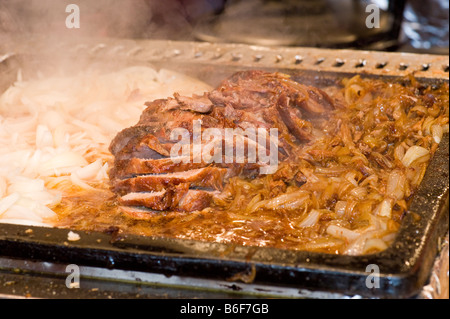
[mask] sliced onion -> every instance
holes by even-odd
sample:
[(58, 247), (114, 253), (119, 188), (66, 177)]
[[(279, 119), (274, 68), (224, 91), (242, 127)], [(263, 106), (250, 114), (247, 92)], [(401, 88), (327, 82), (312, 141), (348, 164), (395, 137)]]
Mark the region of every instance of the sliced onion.
[(66, 120), (64, 116), (64, 112), (53, 110), (49, 110), (44, 113), (39, 114), (39, 123), (40, 123), (46, 126), (51, 130), (53, 131), (59, 126), (66, 122)]
[[(44, 176), (58, 175), (64, 172), (69, 172), (73, 171), (76, 167), (84, 166), (88, 164), (86, 160), (80, 155), (71, 151), (67, 151), (56, 155), (52, 158), (41, 165), (40, 169), (40, 173)], [(69, 170), (63, 170), (67, 168)]]
[(367, 194), (367, 189), (364, 187), (356, 187), (350, 191), (349, 194), (350, 195), (356, 198), (361, 200), (365, 198)]
[(32, 210), (45, 220), (47, 219), (56, 218), (57, 216), (57, 214), (52, 210), (48, 207), (44, 205), (38, 205)]
[[(347, 248), (344, 253), (348, 255), (361, 255), (381, 247), (384, 243), (384, 247), (387, 248), (386, 244), (381, 239), (377, 239), (378, 236), (382, 235), (383, 230), (378, 230), (374, 229), (373, 225), (365, 229), (358, 238), (351, 243)], [(377, 241), (381, 240), (382, 244)]]
[(375, 210), (376, 215), (380, 216), (385, 217), (391, 218), (392, 212), (393, 203), (391, 199), (384, 199), (377, 207)]
[(79, 179), (84, 180), (91, 180), (95, 178), (99, 173), (102, 168), (102, 161), (99, 159), (94, 162), (84, 167), (82, 167), (73, 172), (72, 174), (76, 174)]
[(314, 209), (312, 209), (310, 213), (304, 218), (298, 226), (301, 227), (311, 227), (315, 225), (319, 220), (320, 216), (320, 212)]
[(406, 152), (402, 160), (402, 162), (405, 167), (409, 167), (414, 161), (420, 158), (429, 154), (428, 150), (422, 147), (418, 146), (411, 146)]
[(256, 204), (261, 202), (261, 194), (258, 193), (258, 194), (254, 196), (250, 202), (248, 204), (246, 210), (246, 212), (252, 212), (254, 211), (254, 207)]
[(359, 233), (343, 227), (335, 225), (329, 225), (327, 228), (326, 233), (334, 237), (345, 240), (349, 242), (354, 240), (358, 238), (360, 235)]
[(101, 168), (98, 172), (94, 179), (97, 181), (107, 180), (108, 178), (108, 172), (109, 166), (107, 162), (101, 167)]
[(267, 205), (268, 200), (264, 200), (260, 201), (252, 206), (248, 211), (250, 213), (252, 213), (256, 211), (261, 208), (265, 207), (266, 203)]
[(6, 119), (3, 124), (6, 129), (10, 132), (25, 132), (34, 131), (37, 123), (37, 116), (29, 116), (25, 117), (19, 117), (15, 118), (11, 117)]
[(397, 169), (391, 172), (388, 177), (386, 192), (386, 195), (397, 200), (399, 200), (403, 199), (405, 193), (405, 189), (407, 188), (406, 182), (407, 184), (407, 179), (405, 175), (402, 171)]
[[(50, 193), (47, 191), (39, 191), (37, 192), (22, 193), (21, 195), (21, 199), (17, 202), (19, 203), (23, 206), (31, 207), (35, 207), (37, 205), (50, 205), (55, 203), (59, 201), (58, 197), (60, 197), (58, 195), (54, 195)], [(26, 203), (27, 204), (22, 204), (22, 203)]]
[(374, 251), (382, 251), (388, 248), (387, 244), (381, 239), (377, 238), (370, 238), (366, 240), (363, 250), (363, 253), (366, 253)]
[(89, 190), (94, 190), (96, 189), (92, 187), (80, 179), (77, 174), (73, 173), (70, 175), (70, 179), (74, 185), (76, 185), (84, 189)]
[(21, 176), (10, 179), (10, 180), (9, 192), (26, 193), (30, 193), (43, 191), (45, 188), (44, 181), (41, 179), (34, 179), (28, 178)]
[(403, 158), (405, 154), (405, 150), (403, 146), (401, 145), (399, 145), (395, 147), (394, 151), (394, 155), (395, 159), (402, 161)]
[(431, 131), (434, 141), (439, 144), (441, 141), (443, 134), (443, 129), (441, 125), (436, 124), (431, 126)]
[(23, 175), (31, 177), (35, 177), (37, 174), (37, 170), (40, 165), (41, 160), (42, 156), (42, 150), (37, 149), (28, 160), (25, 166), (25, 168), (23, 172)]
[(0, 176), (0, 199), (4, 197), (6, 194), (7, 186), (6, 179), (2, 176)]
[(0, 200), (0, 216), (12, 206), (19, 200), (20, 196), (18, 193), (14, 193), (7, 196)]
[(29, 226), (48, 227), (53, 227), (52, 224), (34, 221), (22, 219), (12, 218), (0, 218), (0, 224), (12, 224)]
[(309, 194), (307, 192), (303, 191), (298, 191), (293, 193), (283, 194), (278, 196), (268, 201), (264, 206), (266, 208), (270, 209), (283, 208), (292, 209), (301, 207), (305, 201), (309, 198)]
[(39, 222), (43, 222), (43, 219), (32, 210), (28, 208), (22, 206), (16, 205), (12, 205), (8, 210), (1, 215), (2, 218), (9, 219), (22, 219), (30, 221)]
[(422, 115), (427, 114), (427, 108), (425, 106), (419, 105), (417, 105), (412, 108), (411, 108), (410, 112), (416, 112), (422, 114)]
[(345, 174), (345, 177), (344, 178), (351, 183), (356, 187), (358, 186), (358, 183), (356, 179), (357, 175), (357, 173), (353, 171), (354, 172), (347, 172), (349, 173)]
[(363, 252), (366, 240), (367, 240), (366, 236), (361, 236), (355, 240), (354, 241), (352, 244), (348, 245), (345, 251), (344, 250), (344, 254), (348, 255), (353, 256), (361, 255)]
[(337, 201), (335, 205), (335, 213), (339, 216), (343, 216), (345, 213), (347, 205), (347, 201)]
[(73, 129), (70, 125), (65, 124), (61, 124), (55, 128), (53, 134), (55, 147), (60, 147), (69, 143), (70, 135), (69, 131), (70, 132), (74, 130)]
[(39, 148), (48, 147), (52, 147), (53, 145), (53, 136), (48, 127), (44, 125), (38, 125), (36, 131), (36, 147)]
[(421, 128), (425, 135), (431, 135), (431, 126), (435, 123), (435, 119), (432, 116), (428, 116), (423, 122)]

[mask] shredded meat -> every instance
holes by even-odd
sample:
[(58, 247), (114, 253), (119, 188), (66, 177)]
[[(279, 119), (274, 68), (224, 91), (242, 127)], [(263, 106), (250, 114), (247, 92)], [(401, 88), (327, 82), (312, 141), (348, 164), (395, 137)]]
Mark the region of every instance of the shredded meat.
[[(238, 138), (246, 148), (256, 147), (264, 154), (268, 154), (270, 141), (264, 144), (254, 136), (245, 133), (247, 128), (276, 128), (278, 132), (278, 160), (287, 161), (297, 146), (314, 140), (313, 120), (318, 117), (326, 117), (328, 111), (334, 109), (333, 100), (324, 92), (319, 89), (301, 84), (290, 79), (288, 75), (258, 71), (244, 71), (235, 74), (221, 83), (216, 89), (201, 96), (183, 97), (176, 93), (173, 98), (162, 99), (146, 103), (146, 108), (135, 126), (123, 130), (115, 137), (110, 146), (110, 151), (115, 157), (113, 166), (109, 173), (113, 191), (119, 196), (119, 201), (130, 214), (141, 214), (148, 209), (152, 211), (189, 211), (200, 210), (211, 205), (230, 178), (238, 176), (243, 177), (254, 177), (261, 174), (260, 168), (267, 164), (250, 161), (247, 153), (243, 162), (231, 161), (224, 156), (218, 161), (193, 160), (198, 154), (191, 150), (187, 158), (179, 157), (175, 162), (170, 150), (180, 141), (171, 139), (171, 131), (180, 128), (189, 132), (189, 140), (194, 141), (194, 121), (201, 123), (201, 132), (211, 127), (222, 133), (227, 129), (241, 129), (242, 134), (236, 134), (235, 139), (216, 138), (210, 143), (221, 148), (230, 147), (235, 150)], [(293, 178), (300, 183), (304, 183), (306, 176), (297, 169), (293, 176), (287, 177), (285, 172), (277, 175), (278, 182), (277, 189), (283, 189), (282, 178)]]

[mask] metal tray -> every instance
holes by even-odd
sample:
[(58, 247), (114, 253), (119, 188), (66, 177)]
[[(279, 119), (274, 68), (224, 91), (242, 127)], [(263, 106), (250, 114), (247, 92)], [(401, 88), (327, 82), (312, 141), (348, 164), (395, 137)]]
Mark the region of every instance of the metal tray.
[[(45, 276), (63, 276), (65, 265), (75, 264), (83, 268), (82, 276), (96, 280), (97, 285), (108, 283), (108, 287), (124, 285), (155, 286), (169, 288), (182, 287), (191, 294), (161, 294), (166, 297), (201, 296), (227, 296), (330, 297), (408, 298), (416, 296), (427, 282), (442, 239), (448, 231), (449, 139), (446, 134), (432, 160), (421, 185), (415, 196), (394, 243), (383, 252), (362, 256), (346, 256), (194, 241), (75, 231), (81, 236), (79, 241), (68, 241), (68, 230), (62, 229), (0, 224), (0, 273), (14, 275), (19, 270)], [(45, 74), (64, 65), (68, 72), (88, 63), (99, 65), (106, 68), (129, 65), (148, 65), (171, 68), (199, 78), (213, 85), (234, 71), (253, 68), (286, 72), (313, 84), (333, 83), (343, 76), (358, 74), (369, 77), (380, 77), (392, 80), (401, 80), (405, 75), (413, 73), (418, 80), (431, 84), (448, 80), (448, 57), (440, 56), (361, 51), (302, 48), (271, 48), (242, 45), (140, 40), (84, 39), (82, 43), (63, 40), (56, 43), (45, 38), (25, 41), (19, 41), (6, 52), (0, 52), (0, 90), (12, 82), (18, 67), (22, 68), (24, 76), (32, 76), (37, 69)], [(368, 288), (367, 283), (371, 276), (370, 265), (376, 265), (380, 271), (378, 288)], [(53, 63), (44, 63), (49, 57)]]

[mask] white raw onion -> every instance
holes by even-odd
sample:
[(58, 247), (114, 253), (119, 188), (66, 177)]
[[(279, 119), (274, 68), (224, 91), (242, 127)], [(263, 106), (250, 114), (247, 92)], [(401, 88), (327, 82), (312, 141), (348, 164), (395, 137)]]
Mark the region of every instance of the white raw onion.
[(32, 205), (30, 204), (26, 201), (30, 201), (35, 204), (48, 205), (50, 205), (60, 200), (58, 195), (54, 195), (50, 193), (47, 191), (40, 191), (36, 192), (20, 193), (21, 198), (18, 202), (22, 204), (22, 202), (28, 203), (26, 205), (24, 204), (23, 206)]
[(74, 130), (71, 126), (72, 125), (62, 124), (57, 126), (54, 130), (53, 134), (54, 142), (55, 147), (60, 147), (69, 143), (70, 137), (70, 132)]
[(43, 222), (43, 218), (41, 217), (32, 210), (26, 207), (21, 206), (17, 205), (12, 205), (8, 210), (1, 215), (2, 218), (9, 219), (21, 219), (33, 221), (38, 222)]
[(103, 160), (99, 159), (94, 162), (84, 167), (82, 167), (74, 171), (71, 175), (76, 174), (79, 179), (84, 180), (91, 180), (95, 178), (100, 172), (102, 168), (102, 161)]
[(84, 189), (89, 190), (94, 190), (96, 189), (92, 187), (80, 179), (77, 174), (72, 173), (70, 176), (70, 179), (73, 184), (78, 186)]
[(36, 131), (36, 147), (40, 149), (40, 148), (49, 147), (53, 146), (53, 136), (51, 132), (47, 126), (43, 125), (38, 125)]
[(51, 130), (53, 131), (61, 124), (66, 122), (66, 120), (63, 112), (59, 112), (55, 110), (48, 110), (47, 112), (39, 114), (39, 123), (46, 126)]
[(52, 218), (56, 218), (57, 216), (55, 212), (46, 206), (44, 205), (37, 205), (37, 206), (33, 208), (33, 212), (34, 212), (45, 220), (48, 219)]
[(23, 219), (13, 218), (0, 218), (0, 224), (12, 224), (30, 226), (48, 227), (52, 227), (52, 225), (47, 223), (40, 222)]
[(107, 162), (101, 167), (101, 168), (98, 172), (94, 179), (97, 181), (107, 180), (109, 178), (108, 176), (108, 172), (109, 166)]
[(8, 169), (6, 170), (10, 172), (16, 168), (20, 168), (21, 171), (26, 165), (27, 165), (28, 161), (31, 156), (31, 151), (27, 150), (11, 151), (13, 150), (5, 150), (6, 153), (0, 153), (0, 162), (1, 168)]
[(71, 173), (76, 167), (84, 166), (88, 164), (86, 160), (80, 155), (72, 151), (67, 151), (56, 155), (49, 160), (43, 163), (39, 169), (41, 174), (44, 176), (59, 175), (66, 173)]
[[(46, 206), (46, 205), (50, 204), (53, 198), (48, 198), (48, 199), (44, 201), (40, 200), (35, 197), (31, 198), (26, 197), (22, 197), (14, 204), (17, 206), (21, 207), (26, 208), (32, 211), (42, 218), (52, 218), (56, 217), (56, 213), (52, 210)], [(47, 193), (48, 197), (49, 196), (51, 195)]]
[(19, 117), (15, 118), (11, 117), (12, 118), (8, 118), (4, 121), (3, 125), (7, 131), (12, 132), (23, 132), (34, 131), (36, 124), (37, 116), (33, 115), (35, 116)]
[(24, 170), (23, 175), (30, 177), (35, 177), (37, 174), (37, 170), (40, 165), (41, 160), (42, 156), (42, 150), (37, 149), (33, 154), (28, 160)]
[(13, 193), (8, 196), (7, 196), (0, 200), (0, 217), (12, 206), (19, 200), (20, 196), (20, 195), (16, 193)]
[(45, 188), (44, 181), (41, 179), (33, 179), (21, 176), (17, 176), (19, 177), (14, 177), (10, 179), (10, 185), (8, 189), (11, 193), (15, 192), (20, 193), (26, 193), (43, 191)]
[(2, 176), (0, 174), (0, 199), (3, 198), (4, 195), (6, 195), (7, 185), (6, 179)]

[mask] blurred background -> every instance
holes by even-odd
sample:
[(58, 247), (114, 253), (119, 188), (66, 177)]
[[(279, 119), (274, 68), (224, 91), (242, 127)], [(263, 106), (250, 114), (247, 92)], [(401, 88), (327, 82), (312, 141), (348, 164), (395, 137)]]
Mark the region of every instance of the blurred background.
[[(258, 45), (301, 46), (406, 51), (448, 54), (449, 40), (449, 2), (445, 0), (306, 0), (139, 0), (128, 1), (108, 0), (0, 0), (0, 43), (12, 42), (17, 34), (42, 35), (50, 37), (71, 36), (115, 37), (244, 43)], [(76, 4), (80, 10), (80, 28), (68, 29), (65, 24), (67, 16), (66, 7), (70, 4)], [(369, 10), (374, 4), (378, 10)]]

